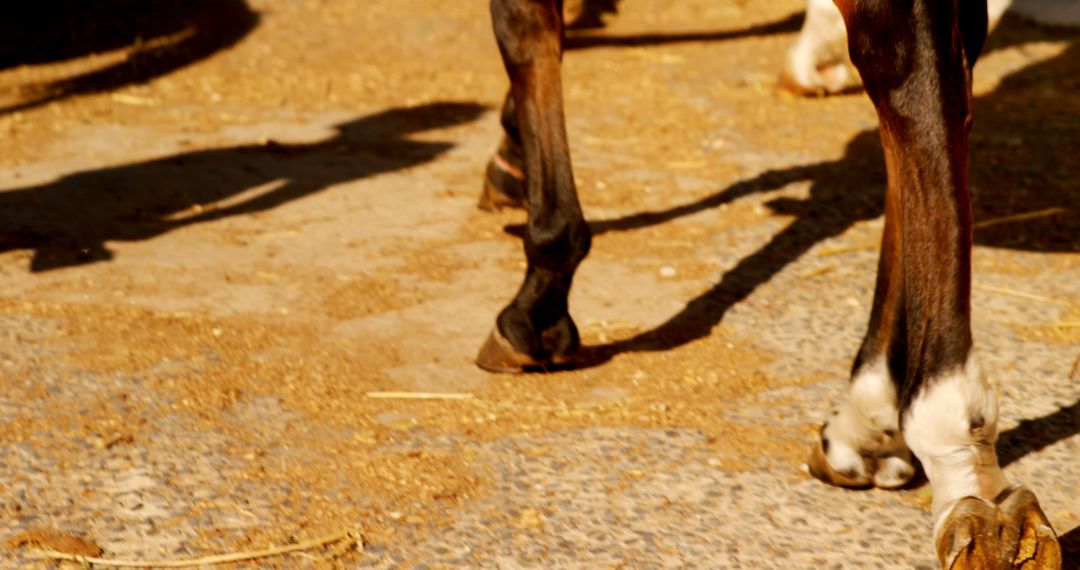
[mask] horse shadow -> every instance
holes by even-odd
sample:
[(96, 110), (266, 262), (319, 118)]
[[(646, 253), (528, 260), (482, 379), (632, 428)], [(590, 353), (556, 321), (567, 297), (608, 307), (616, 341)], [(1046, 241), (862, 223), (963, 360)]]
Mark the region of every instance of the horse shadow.
[(123, 60), (73, 77), (20, 87), (21, 101), (1, 108), (0, 114), (23, 111), (71, 96), (109, 91), (131, 84), (148, 81), (204, 59), (221, 50), (233, 46), (258, 26), (259, 16), (242, 0), (40, 0), (32, 2), (18, 2), (5, 8), (5, 16), (0, 21), (0, 70), (21, 65), (47, 64), (115, 50), (127, 51)]
[(487, 108), (474, 103), (438, 103), (410, 108), (397, 108), (337, 125), (335, 137), (311, 144), (262, 143), (184, 153), (161, 159), (77, 173), (44, 185), (0, 191), (0, 252), (32, 247), (31, 271), (37, 272), (110, 259), (114, 256), (105, 243), (114, 240), (129, 241), (149, 239), (184, 226), (268, 210), (335, 185), (429, 162), (454, 146), (448, 142), (422, 142), (406, 138), (412, 134), (476, 120)]
[(1079, 526), (1060, 536), (1059, 539), (1062, 550), (1063, 558), (1063, 568), (1076, 568), (1080, 567), (1080, 526)]
[(572, 26), (564, 40), (563, 48), (567, 51), (611, 47), (645, 47), (680, 43), (726, 41), (758, 36), (772, 35), (798, 32), (802, 25), (804, 18), (803, 13), (795, 13), (781, 19), (752, 26), (738, 30), (644, 34), (624, 36), (578, 32)]

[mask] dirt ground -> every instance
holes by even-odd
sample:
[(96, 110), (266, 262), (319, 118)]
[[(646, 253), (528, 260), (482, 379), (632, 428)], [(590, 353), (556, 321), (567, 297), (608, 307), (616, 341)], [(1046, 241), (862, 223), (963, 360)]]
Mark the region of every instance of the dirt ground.
[[(933, 566), (927, 489), (853, 492), (824, 487), (804, 473), (805, 443), (838, 398), (868, 313), (880, 233), (884, 175), (873, 110), (862, 94), (802, 100), (776, 91), (776, 71), (799, 26), (802, 1), (625, 0), (607, 28), (570, 37), (564, 67), (568, 127), (581, 199), (596, 236), (570, 302), (586, 344), (615, 356), (588, 370), (519, 377), (484, 374), (471, 360), (523, 273), (519, 212), (483, 213), (475, 209), (483, 168), (499, 137), (497, 110), (507, 85), (483, 1), (301, 0), (168, 3), (148, 17), (135, 2), (96, 0), (93, 19), (37, 18), (13, 57), (0, 60), (0, 520), (0, 566), (46, 566), (19, 543), (41, 528), (84, 539), (113, 559), (179, 559), (293, 543), (352, 528), (362, 537), (363, 551), (336, 544), (249, 563), (253, 567), (553, 567), (908, 568)], [(1032, 485), (1066, 544), (1071, 567), (1080, 567), (1080, 193), (1080, 32), (1039, 26), (1009, 16), (977, 69), (972, 175), (976, 217), (975, 331), (985, 369), (1002, 387), (1002, 458), (1010, 478)], [(75, 29), (123, 38), (68, 53), (49, 38), (84, 38)], [(385, 391), (452, 393), (456, 399), (420, 400), (372, 397)]]

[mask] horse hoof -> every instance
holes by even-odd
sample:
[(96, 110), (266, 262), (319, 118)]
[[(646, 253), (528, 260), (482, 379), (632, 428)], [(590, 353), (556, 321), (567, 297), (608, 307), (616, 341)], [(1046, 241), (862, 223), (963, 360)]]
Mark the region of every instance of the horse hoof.
[(524, 372), (528, 369), (538, 367), (542, 365), (530, 356), (520, 352), (503, 336), (496, 326), (481, 348), (475, 361), (478, 367), (486, 371), (496, 373), (519, 374)]
[(801, 97), (819, 97), (840, 94), (855, 90), (859, 84), (851, 79), (851, 73), (843, 63), (836, 63), (817, 68), (811, 73), (798, 73), (789, 67), (782, 70), (777, 81), (777, 86), (782, 90)]
[(550, 360), (540, 361), (526, 354), (519, 352), (502, 334), (495, 326), (481, 348), (475, 361), (478, 367), (486, 371), (495, 373), (518, 374), (529, 372), (543, 372), (570, 366), (572, 361), (571, 355), (553, 355)]
[(786, 69), (783, 69), (777, 79), (777, 87), (781, 90), (799, 97), (818, 97), (826, 95), (825, 86), (807, 84), (797, 79), (794, 73)]
[[(519, 178), (516, 172), (512, 172), (507, 169), (512, 167), (504, 160), (496, 156), (488, 164), (481, 194), (478, 203), (478, 208), (485, 211), (498, 211), (504, 208), (527, 209), (527, 203), (524, 197), (525, 191), (523, 178)], [(500, 161), (506, 164), (501, 166)]]
[(1018, 485), (1007, 490), (998, 497), (997, 502), (1005, 520), (1005, 534), (1010, 545), (1016, 545), (1008, 550), (1011, 554), (1012, 568), (1030, 570), (1057, 570), (1062, 568), (1062, 551), (1055, 532), (1042, 510), (1035, 495), (1030, 489)]
[(1014, 486), (1003, 492), (993, 503), (976, 497), (964, 497), (952, 508), (941, 525), (936, 542), (937, 556), (944, 570), (1060, 570), (1062, 566), (1062, 554), (1056, 535), (1041, 509), (1034, 494), (1024, 486)]
[[(847, 473), (833, 469), (828, 462), (822, 436), (819, 434), (811, 445), (811, 449), (807, 464), (811, 475), (823, 482), (830, 485), (848, 488), (861, 489), (872, 487), (873, 483), (869, 475), (862, 475), (858, 473)], [(867, 465), (866, 473), (874, 473), (873, 465)]]

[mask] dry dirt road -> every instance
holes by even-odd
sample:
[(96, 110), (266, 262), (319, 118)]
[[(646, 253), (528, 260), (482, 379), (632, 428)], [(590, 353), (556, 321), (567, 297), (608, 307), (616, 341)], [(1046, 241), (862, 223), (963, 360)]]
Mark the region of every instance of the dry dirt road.
[[(0, 535), (12, 547), (38, 528), (91, 540), (112, 558), (175, 559), (292, 543), (344, 529), (358, 529), (365, 550), (324, 548), (252, 562), (257, 567), (544, 568), (548, 567), (905, 568), (932, 566), (927, 489), (855, 492), (824, 487), (803, 472), (806, 440), (839, 396), (867, 315), (880, 233), (883, 173), (873, 111), (861, 94), (805, 101), (775, 92), (775, 71), (798, 26), (801, 0), (628, 0), (608, 28), (570, 40), (564, 66), (569, 128), (581, 197), (597, 237), (570, 299), (586, 343), (615, 355), (590, 369), (523, 378), (483, 374), (470, 360), (523, 273), (518, 211), (487, 215), (474, 209), (483, 167), (499, 136), (497, 112), (506, 84), (482, 0), (313, 0), (176, 2), (136, 19), (137, 2), (96, 0), (97, 14), (61, 29), (61, 38), (115, 21), (153, 28), (136, 44), (98, 45), (96, 54), (20, 52), (0, 64)], [(1009, 476), (1033, 486), (1080, 566), (1080, 97), (1080, 33), (1039, 27), (1009, 16), (977, 69), (973, 177), (977, 221), (975, 327), (985, 369), (1001, 384), (1002, 454)], [(425, 401), (371, 398), (377, 390), (471, 394), (471, 399)], [(0, 550), (0, 567), (37, 565), (23, 546)], [(62, 17), (53, 13), (35, 25), (48, 29)]]

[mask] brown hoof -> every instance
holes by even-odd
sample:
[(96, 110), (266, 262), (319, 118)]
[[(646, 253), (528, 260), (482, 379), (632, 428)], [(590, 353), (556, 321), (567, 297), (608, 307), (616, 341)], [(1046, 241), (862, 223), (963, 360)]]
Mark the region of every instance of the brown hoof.
[(1015, 543), (1016, 547), (1009, 550), (1012, 554), (1012, 568), (1028, 570), (1062, 569), (1062, 551), (1055, 532), (1042, 510), (1034, 493), (1026, 487), (1014, 486), (998, 496), (997, 502), (1006, 522), (1005, 535), (1008, 544)]
[(477, 207), (483, 211), (494, 212), (499, 211), (505, 208), (522, 209), (527, 209), (524, 201), (509, 195), (503, 193), (493, 184), (489, 178), (485, 178), (484, 184), (481, 195), (478, 201)]
[(844, 64), (838, 63), (817, 68), (819, 83), (807, 84), (797, 79), (792, 70), (786, 68), (782, 70), (777, 79), (777, 86), (781, 91), (785, 91), (796, 96), (812, 98), (853, 93), (858, 91), (861, 86), (849, 77), (850, 73)]
[(534, 371), (542, 371), (558, 367), (566, 366), (570, 360), (567, 355), (557, 355), (547, 362), (538, 361), (526, 354), (519, 352), (500, 332), (496, 326), (481, 348), (475, 361), (478, 367), (486, 371), (495, 373), (518, 374)]
[(523, 373), (526, 369), (539, 366), (538, 362), (528, 355), (518, 352), (496, 327), (492, 331), (481, 348), (476, 359), (476, 364), (482, 369), (489, 372), (515, 374)]
[(485, 211), (498, 211), (504, 208), (527, 209), (527, 203), (524, 197), (524, 185), (523, 174), (519, 177), (520, 172), (512, 172), (508, 170), (511, 166), (505, 160), (501, 161), (504, 165), (500, 167), (500, 160), (497, 156), (489, 162), (486, 171), (483, 187), (478, 203), (478, 208)]
[[(864, 489), (873, 486), (870, 475), (861, 476), (856, 473), (843, 473), (832, 468), (828, 463), (820, 432), (811, 445), (811, 451), (807, 463), (810, 473), (819, 480), (827, 484), (847, 488)], [(874, 474), (874, 465), (866, 464), (866, 474)], [(863, 461), (871, 462), (867, 458)]]
[(799, 97), (820, 97), (826, 95), (827, 92), (824, 86), (815, 86), (805, 85), (797, 80), (789, 71), (785, 69), (780, 74), (777, 80), (777, 85), (778, 89)]
[(1056, 535), (1041, 509), (1034, 494), (1024, 486), (1014, 486), (1003, 492), (993, 503), (974, 497), (965, 497), (954, 506), (940, 528), (936, 546), (937, 556), (944, 570), (1060, 570), (1062, 566), (1062, 554)]
[(965, 497), (954, 506), (940, 530), (936, 545), (938, 559), (943, 569), (954, 570), (976, 569), (995, 570), (1010, 568), (1007, 557), (1003, 556), (998, 539), (999, 522), (997, 506), (976, 497)]

